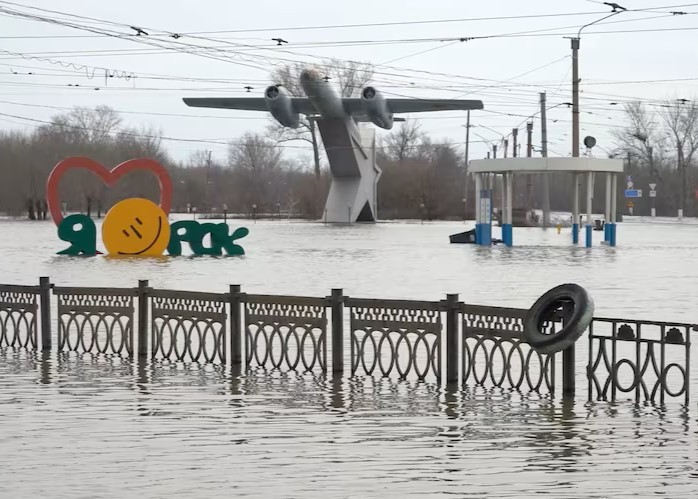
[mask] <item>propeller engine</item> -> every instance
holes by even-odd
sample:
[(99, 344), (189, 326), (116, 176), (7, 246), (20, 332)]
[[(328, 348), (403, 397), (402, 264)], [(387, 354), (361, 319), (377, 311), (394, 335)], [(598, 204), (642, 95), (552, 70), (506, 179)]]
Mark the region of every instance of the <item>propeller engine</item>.
[(300, 121), (299, 113), (294, 112), (292, 98), (286, 90), (286, 89), (278, 85), (273, 85), (266, 88), (264, 96), (268, 110), (277, 121), (284, 126), (292, 128), (298, 128)]
[(364, 103), (366, 114), (371, 121), (375, 125), (384, 129), (390, 130), (393, 126), (394, 119), (392, 113), (388, 107), (387, 103), (381, 93), (373, 87), (369, 86), (364, 88), (361, 94), (361, 98)]

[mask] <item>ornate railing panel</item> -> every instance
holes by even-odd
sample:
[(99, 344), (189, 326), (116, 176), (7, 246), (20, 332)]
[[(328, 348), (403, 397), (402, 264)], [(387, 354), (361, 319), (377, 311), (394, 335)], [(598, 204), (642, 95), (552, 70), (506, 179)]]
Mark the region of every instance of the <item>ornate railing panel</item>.
[(412, 374), (420, 380), (424, 380), (431, 374), (437, 379), (441, 379), (442, 307), (439, 302), (397, 300), (358, 299), (349, 298), (346, 303), (350, 308), (350, 323), (351, 367), (352, 375), (378, 373), (385, 377), (395, 372), (402, 380)]
[(151, 298), (151, 355), (152, 359), (226, 364), (227, 315), (228, 296), (224, 294), (161, 290), (152, 290), (148, 293)]
[(664, 403), (667, 396), (671, 398), (683, 397), (686, 404), (689, 400), (690, 360), (690, 333), (698, 329), (695, 325), (688, 324), (600, 318), (594, 318), (590, 327), (589, 342), (589, 359), (587, 371), (589, 399), (616, 401), (621, 394), (627, 394), (639, 402), (646, 401)]
[[(472, 382), (478, 385), (488, 385), (518, 389), (524, 388), (533, 391), (540, 391), (542, 387), (552, 394), (555, 390), (555, 355), (539, 354), (528, 345), (523, 335), (523, 323), (527, 310), (523, 309), (481, 306), (464, 304), (461, 311), (462, 317), (462, 350), (461, 377), (463, 385)], [(544, 332), (553, 333), (562, 319), (554, 318), (550, 321), (544, 323)]]
[(62, 351), (71, 351), (87, 353), (114, 354), (133, 357), (133, 322), (135, 289), (125, 288), (77, 288), (55, 287), (53, 292), (57, 299), (58, 321), (58, 348)]
[(315, 369), (327, 372), (327, 300), (321, 298), (260, 295), (245, 295), (245, 345), (247, 364), (278, 368), (285, 366), (293, 370), (311, 371)]
[(37, 314), (38, 309), (37, 298), (39, 291), (38, 286), (28, 286), (0, 285), (0, 347), (7, 347), (31, 349), (36, 350), (38, 343)]

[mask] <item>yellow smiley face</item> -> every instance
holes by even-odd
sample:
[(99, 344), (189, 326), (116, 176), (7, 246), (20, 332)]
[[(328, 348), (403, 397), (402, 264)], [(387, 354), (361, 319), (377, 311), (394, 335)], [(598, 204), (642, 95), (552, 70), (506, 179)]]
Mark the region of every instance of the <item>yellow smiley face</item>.
[(105, 217), (102, 228), (102, 238), (109, 255), (161, 255), (168, 245), (170, 237), (170, 228), (166, 214), (158, 205), (149, 200), (141, 198), (130, 198), (115, 204), (109, 211)]

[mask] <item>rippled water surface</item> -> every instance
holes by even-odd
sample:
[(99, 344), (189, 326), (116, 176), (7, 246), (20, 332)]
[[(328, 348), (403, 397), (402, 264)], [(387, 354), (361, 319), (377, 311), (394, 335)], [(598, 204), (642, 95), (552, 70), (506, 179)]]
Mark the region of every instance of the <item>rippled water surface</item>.
[[(51, 354), (44, 358), (4, 349), (0, 354), (0, 497), (366, 497), (531, 497), (538, 494), (553, 497), (698, 497), (698, 450), (695, 351), (692, 372), (693, 400), (687, 408), (673, 402), (664, 408), (618, 403), (586, 403), (586, 386), (578, 380), (578, 398), (573, 402), (499, 390), (472, 389), (450, 392), (434, 385), (375, 379), (327, 379), (317, 376), (261, 371), (237, 373), (221, 369), (155, 365), (139, 367), (119, 360)], [(545, 290), (562, 282), (576, 282), (588, 288), (596, 303), (597, 315), (695, 322), (698, 296), (698, 225), (636, 220), (619, 226), (619, 247), (572, 248), (568, 230), (515, 229), (515, 247), (486, 249), (448, 244), (448, 235), (464, 229), (463, 223), (397, 223), (344, 227), (282, 221), (251, 224), (244, 258), (171, 258), (132, 261), (54, 256), (64, 245), (49, 222), (0, 221), (0, 283), (33, 284), (44, 274), (60, 285), (134, 286), (139, 278), (159, 287), (219, 291), (239, 282), (247, 292), (325, 296), (335, 286), (352, 296), (395, 298), (440, 299), (447, 293), (459, 293), (466, 302), (527, 307)], [(583, 373), (584, 355), (577, 356)]]

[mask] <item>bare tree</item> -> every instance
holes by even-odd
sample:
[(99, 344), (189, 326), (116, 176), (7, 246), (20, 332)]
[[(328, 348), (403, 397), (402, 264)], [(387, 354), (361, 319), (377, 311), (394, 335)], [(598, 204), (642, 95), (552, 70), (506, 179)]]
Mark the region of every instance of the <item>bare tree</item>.
[(282, 160), (282, 151), (275, 143), (258, 134), (247, 133), (238, 141), (229, 145), (228, 164), (235, 172), (245, 189), (238, 192), (240, 197), (243, 201), (244, 206), (249, 209), (257, 205), (261, 210), (263, 204), (270, 201), (270, 192), (278, 180), (276, 173), (280, 168)]
[(116, 111), (107, 106), (101, 105), (94, 108), (76, 107), (68, 113), (54, 116), (51, 120), (51, 124), (42, 127), (45, 133), (58, 134), (68, 138), (73, 142), (89, 144), (107, 142), (112, 133), (117, 132), (120, 128), (122, 120)]
[(415, 120), (408, 119), (388, 135), (384, 143), (384, 152), (388, 157), (401, 163), (407, 159), (414, 156), (416, 152), (417, 145), (424, 135), (421, 131), (421, 125)]
[(698, 147), (698, 102), (681, 99), (677, 99), (673, 101), (665, 101), (659, 112), (667, 126), (670, 140), (675, 144), (677, 152), (677, 165), (680, 177), (679, 207), (682, 211), (686, 206), (688, 186), (686, 179), (687, 175), (686, 170), (691, 164)]
[(629, 126), (611, 131), (615, 139), (617, 147), (624, 153), (628, 153), (652, 165), (655, 155), (663, 153), (666, 137), (661, 129), (658, 117), (654, 111), (649, 111), (642, 102), (636, 101), (625, 105), (624, 109), (626, 118), (629, 122)]
[(261, 171), (271, 169), (277, 167), (281, 160), (282, 151), (274, 143), (263, 136), (259, 134), (253, 134), (248, 132), (240, 139), (230, 144), (229, 149), (229, 167), (251, 171)]
[(328, 59), (324, 61), (326, 69), (326, 76), (337, 81), (341, 97), (351, 97), (358, 96), (366, 85), (374, 77), (374, 68), (372, 64), (363, 62), (342, 60), (340, 59)]

